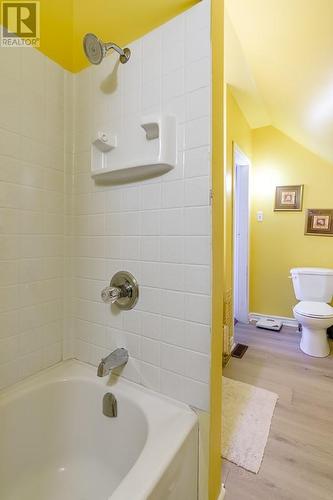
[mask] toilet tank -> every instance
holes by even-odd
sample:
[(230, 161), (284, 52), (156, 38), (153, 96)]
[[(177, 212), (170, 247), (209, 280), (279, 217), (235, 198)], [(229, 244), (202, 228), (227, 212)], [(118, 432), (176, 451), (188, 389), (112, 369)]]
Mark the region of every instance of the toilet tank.
[(300, 301), (306, 301), (323, 302), (327, 303), (331, 302), (333, 291), (333, 269), (319, 268), (295, 268), (290, 271), (296, 298)]

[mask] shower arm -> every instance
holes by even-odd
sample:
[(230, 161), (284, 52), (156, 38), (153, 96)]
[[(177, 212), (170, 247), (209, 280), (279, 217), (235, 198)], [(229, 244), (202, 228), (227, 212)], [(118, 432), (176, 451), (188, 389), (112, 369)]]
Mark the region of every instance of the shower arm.
[(110, 50), (115, 50), (121, 56), (126, 56), (125, 51), (120, 47), (116, 44), (112, 42), (108, 42), (104, 44), (105, 48), (106, 53), (107, 52)]
[(126, 63), (129, 59), (131, 54), (130, 49), (126, 48), (123, 49), (116, 44), (112, 42), (108, 42), (104, 44), (104, 48), (105, 54), (110, 50), (115, 50), (120, 56), (120, 61), (122, 64)]

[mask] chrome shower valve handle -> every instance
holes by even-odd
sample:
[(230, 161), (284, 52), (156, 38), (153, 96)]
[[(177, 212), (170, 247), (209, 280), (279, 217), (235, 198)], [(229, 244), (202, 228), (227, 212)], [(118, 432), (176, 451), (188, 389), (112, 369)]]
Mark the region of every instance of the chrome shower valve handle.
[(139, 287), (137, 282), (135, 278), (128, 272), (124, 271), (120, 271), (113, 276), (111, 280), (110, 285), (106, 287), (102, 290), (101, 295), (102, 300), (106, 303), (116, 304), (120, 309), (127, 310), (132, 309), (136, 304), (138, 300), (139, 296)]
[(108, 303), (115, 303), (121, 296), (121, 292), (120, 288), (116, 287), (107, 286), (102, 290), (101, 295), (103, 302)]

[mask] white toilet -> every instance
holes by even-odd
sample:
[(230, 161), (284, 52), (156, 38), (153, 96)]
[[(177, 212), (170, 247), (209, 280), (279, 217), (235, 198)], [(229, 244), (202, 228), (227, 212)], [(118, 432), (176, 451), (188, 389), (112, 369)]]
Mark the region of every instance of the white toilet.
[(317, 268), (295, 268), (290, 271), (296, 298), (300, 301), (293, 309), (294, 316), (302, 326), (302, 337), (300, 347), (303, 352), (311, 356), (320, 357), (325, 357), (329, 355), (330, 351), (330, 347), (327, 338), (327, 328), (333, 325), (333, 308), (327, 302), (331, 302), (333, 293), (333, 269)]

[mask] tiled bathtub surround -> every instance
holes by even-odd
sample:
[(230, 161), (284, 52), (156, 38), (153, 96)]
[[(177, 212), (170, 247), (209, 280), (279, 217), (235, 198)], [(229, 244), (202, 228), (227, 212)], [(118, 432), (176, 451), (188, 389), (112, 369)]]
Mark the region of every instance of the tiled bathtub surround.
[[(101, 356), (118, 346), (128, 346), (131, 358), (122, 375), (135, 381), (201, 408), (207, 408), (209, 393), (210, 305), (210, 209), (209, 205), (210, 163), (210, 95), (209, 2), (203, 2), (133, 44), (131, 61), (124, 66), (117, 64), (115, 57), (107, 57), (101, 66), (89, 68), (74, 76), (67, 73), (36, 50), (28, 49), (0, 49), (0, 125), (0, 389), (71, 355), (97, 365)], [(156, 112), (176, 114), (178, 122), (178, 163), (176, 169), (164, 176), (140, 183), (117, 186), (98, 186), (90, 177), (90, 142), (97, 130), (105, 128), (116, 131), (121, 145), (126, 139), (126, 130), (133, 122), (133, 118)], [(134, 310), (120, 313), (101, 302), (100, 291), (120, 268), (131, 271), (140, 282), (140, 300)]]
[[(209, 197), (210, 175), (210, 21), (208, 1), (202, 3), (132, 44), (132, 57), (126, 65), (119, 65), (115, 56), (107, 57), (101, 66), (90, 67), (75, 76), (75, 139), (71, 266), (73, 279), (72, 320), (71, 334), (75, 341), (77, 358), (97, 365), (102, 356), (119, 346), (127, 346), (131, 358), (123, 372), (124, 376), (166, 394), (204, 409), (208, 407), (209, 390), (210, 310), (210, 214)], [(97, 130), (111, 130), (118, 134), (120, 147), (126, 143), (126, 131), (136, 117), (156, 112), (176, 114), (178, 122), (178, 163), (176, 168), (164, 176), (135, 184), (113, 186), (96, 184), (90, 177), (90, 143)], [(100, 292), (115, 272), (123, 269), (132, 272), (140, 283), (140, 300), (134, 310), (121, 312), (101, 302)]]
[(0, 389), (60, 360), (62, 356), (63, 311), (63, 248), (64, 180), (64, 95), (65, 71), (34, 49), (0, 48), (0, 278)]

